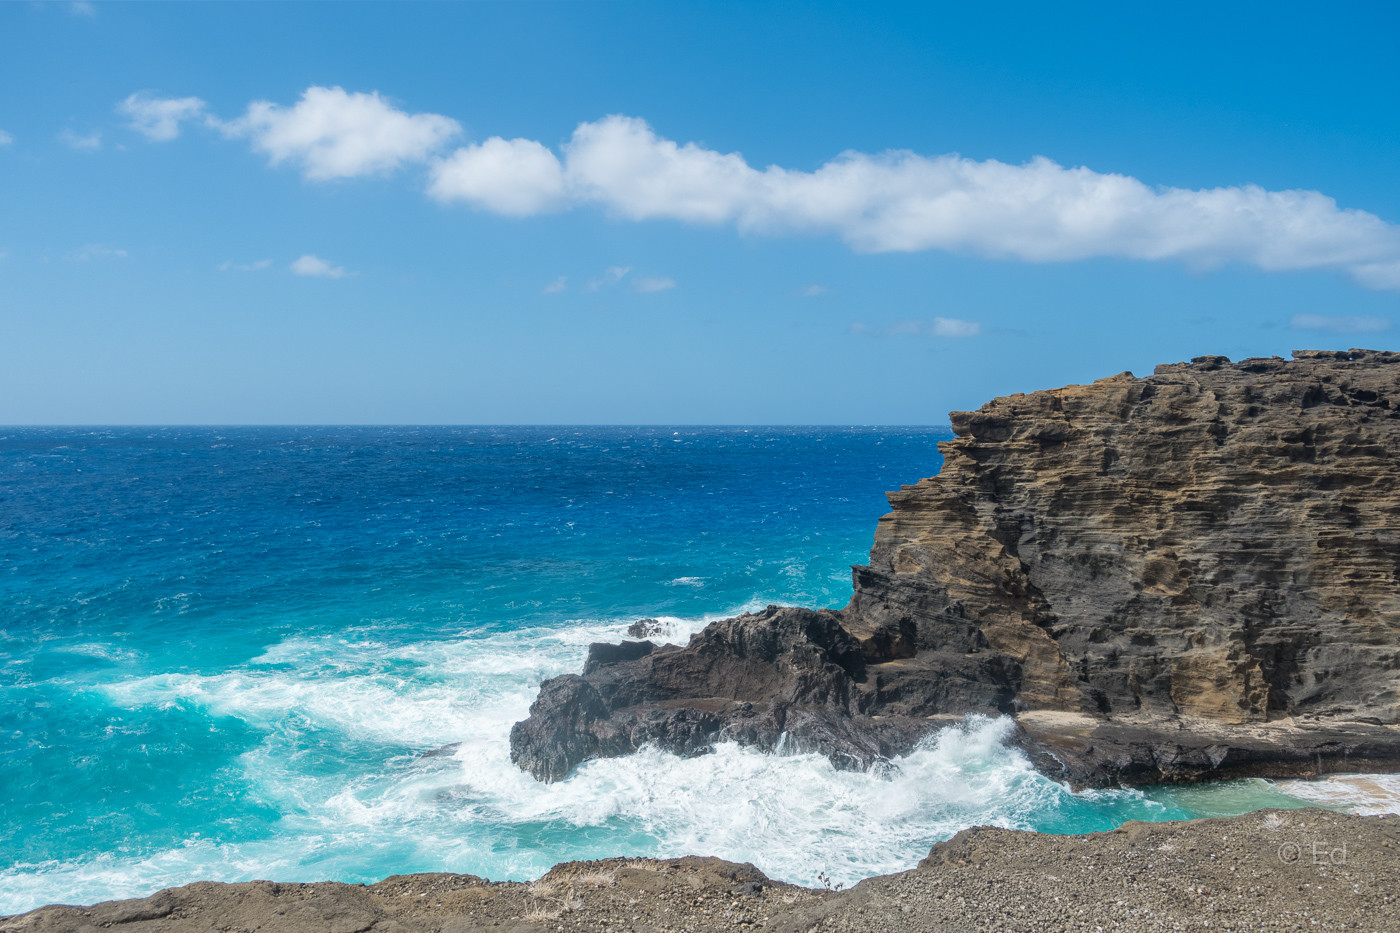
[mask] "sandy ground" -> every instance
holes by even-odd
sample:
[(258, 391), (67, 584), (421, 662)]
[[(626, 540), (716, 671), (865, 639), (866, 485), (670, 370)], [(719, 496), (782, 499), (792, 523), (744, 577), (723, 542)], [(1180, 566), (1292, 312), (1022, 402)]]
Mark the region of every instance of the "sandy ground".
[(662, 861), (618, 859), (561, 864), (536, 883), (492, 883), (472, 876), (443, 874), (395, 876), (371, 886), (258, 882), (238, 884), (197, 883), (144, 898), (85, 907), (52, 906), (0, 921), (0, 933), (119, 929), (124, 933), (196, 933), (202, 931), (304, 931), (308, 933), (465, 933), (469, 931), (804, 931), (1221, 931), (1363, 931), (1400, 933), (1400, 816), (1353, 816), (1314, 809), (1255, 813), (1243, 817), (1175, 823), (1130, 823), (1113, 832), (1078, 836), (1055, 836), (988, 828), (970, 829), (936, 846), (916, 870), (867, 880), (846, 891), (811, 890), (770, 881), (752, 867), (702, 857)]

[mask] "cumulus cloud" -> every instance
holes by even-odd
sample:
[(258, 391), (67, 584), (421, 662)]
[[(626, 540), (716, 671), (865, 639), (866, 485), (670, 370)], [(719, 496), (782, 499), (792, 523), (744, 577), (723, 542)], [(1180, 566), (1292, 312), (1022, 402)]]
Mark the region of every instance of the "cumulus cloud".
[(559, 277), (541, 289), (541, 293), (546, 295), (562, 293), (566, 289), (567, 281), (567, 276), (559, 276)]
[(1370, 333), (1382, 332), (1390, 329), (1391, 323), (1388, 319), (1371, 316), (1328, 316), (1312, 314), (1297, 314), (1292, 317), (1290, 323), (1294, 329), (1322, 331), (1339, 334)]
[[(411, 114), (399, 109), (377, 93), (349, 93), (339, 87), (309, 87), (295, 106), (284, 107), (268, 101), (254, 101), (243, 116), (230, 122), (215, 122), (227, 136), (249, 139), (254, 149), (267, 155), (274, 165), (289, 162), (299, 165), (306, 179), (320, 181), (391, 172), (405, 163), (426, 161), (462, 129), (454, 119), (431, 113)], [(481, 203), (498, 212), (510, 202), (495, 200)]]
[(643, 293), (654, 293), (675, 288), (677, 284), (674, 279), (667, 277), (638, 277), (633, 282), (633, 287), (635, 291)]
[(658, 218), (711, 223), (742, 219), (746, 202), (758, 193), (753, 182), (760, 176), (737, 154), (723, 154), (688, 143), (683, 146), (657, 136), (643, 120), (613, 115), (597, 122), (580, 124), (565, 148), (569, 180), (576, 199), (600, 203), (625, 217), (636, 220)]
[(828, 286), (817, 284), (809, 284), (799, 288), (797, 294), (802, 297), (817, 297), (825, 294), (828, 290)]
[(126, 250), (107, 246), (103, 244), (87, 244), (69, 253), (65, 258), (71, 261), (80, 262), (111, 258), (127, 258), (128, 254)]
[(289, 267), (293, 273), (303, 276), (331, 278), (342, 278), (352, 274), (343, 267), (334, 265), (328, 261), (312, 254), (306, 254), (291, 263)]
[[(380, 95), (313, 85), (291, 107), (255, 100), (236, 121), (205, 120), (229, 136), (246, 139), (275, 164), (294, 163), (308, 179), (321, 181), (389, 172), (413, 162), (427, 165), (426, 191), (431, 198), (517, 218), (591, 205), (622, 219), (727, 225), (748, 233), (834, 235), (861, 252), (941, 251), (1032, 262), (1066, 262), (1100, 257), (1182, 262), (1201, 269), (1239, 262), (1265, 271), (1319, 269), (1343, 271), (1368, 288), (1400, 290), (1400, 226), (1311, 190), (1270, 191), (1253, 184), (1196, 189), (1155, 186), (1127, 175), (1101, 172), (1037, 157), (1020, 164), (896, 150), (877, 153), (845, 152), (811, 171), (753, 166), (740, 154), (664, 138), (641, 118), (617, 115), (579, 124), (565, 143), (554, 148), (533, 139), (492, 137), (441, 154), (462, 126), (443, 114), (407, 112)], [(134, 126), (153, 138), (173, 138), (183, 121), (203, 113), (198, 98), (159, 99), (137, 95), (127, 98)], [(70, 144), (97, 147), (100, 138), (70, 135)]]
[(13, 143), (14, 138), (10, 133), (0, 130), (0, 147), (7, 146)]
[(480, 144), (461, 148), (434, 164), (428, 189), (429, 195), (441, 201), (461, 200), (480, 208), (511, 216), (526, 216), (558, 209), (563, 206), (564, 178), (561, 163), (552, 151), (533, 140), (493, 137)]
[(117, 112), (129, 118), (129, 126), (153, 141), (171, 141), (179, 135), (181, 121), (197, 119), (204, 114), (205, 102), (198, 97), (170, 98), (158, 98), (145, 91), (131, 94), (116, 106)]
[[(541, 210), (591, 203), (630, 220), (663, 219), (733, 227), (753, 232), (834, 234), (862, 252), (948, 251), (1037, 262), (1060, 262), (1102, 257), (1182, 261), (1205, 268), (1238, 261), (1266, 270), (1331, 268), (1346, 271), (1367, 287), (1400, 289), (1400, 228), (1361, 210), (1340, 208), (1332, 198), (1307, 190), (1271, 191), (1252, 185), (1196, 190), (1152, 186), (1129, 176), (1063, 166), (1041, 156), (1022, 164), (972, 160), (953, 154), (928, 157), (911, 152), (845, 153), (808, 173), (779, 167), (754, 168), (740, 155), (664, 139), (642, 119), (616, 115), (580, 124), (561, 151), (562, 195), (546, 153), (530, 149), (536, 167), (515, 173), (482, 164), (480, 181), (472, 181), (477, 162), (454, 163), (453, 184), (464, 190), (494, 185), (492, 197), (517, 216), (532, 202)], [(537, 178), (547, 176), (549, 197), (531, 201)], [(452, 188), (434, 183), (434, 196), (452, 201)], [(484, 198), (461, 195), (469, 204), (494, 209)], [(508, 144), (522, 151), (529, 141), (513, 140)]]
[(101, 145), (101, 131), (95, 131), (86, 135), (80, 135), (69, 129), (65, 129), (57, 136), (60, 140), (71, 148), (82, 151), (93, 151), (99, 149)]

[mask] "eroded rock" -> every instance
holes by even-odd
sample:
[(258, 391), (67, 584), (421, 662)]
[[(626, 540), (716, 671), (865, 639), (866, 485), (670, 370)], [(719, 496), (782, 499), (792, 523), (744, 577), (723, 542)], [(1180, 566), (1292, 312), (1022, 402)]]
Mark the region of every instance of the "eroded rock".
[(1150, 782), (1400, 764), (1400, 353), (1299, 350), (1294, 359), (1205, 357), (1160, 367), (1146, 379), (1123, 373), (1094, 383), (996, 399), (975, 412), (955, 412), (940, 474), (888, 494), (893, 510), (879, 521), (869, 564), (854, 568), (854, 598), (842, 612), (776, 608), (713, 624), (684, 647), (593, 651), (580, 683), (547, 682), (529, 718), (512, 733), (513, 754), (522, 767), (548, 781), (589, 756), (625, 753), (649, 741), (683, 754), (702, 751), (719, 736), (773, 749), (785, 742), (823, 751), (842, 765), (864, 767), (905, 750), (943, 718), (977, 711), (1017, 715), (1023, 744), (1042, 768), (1078, 783)]

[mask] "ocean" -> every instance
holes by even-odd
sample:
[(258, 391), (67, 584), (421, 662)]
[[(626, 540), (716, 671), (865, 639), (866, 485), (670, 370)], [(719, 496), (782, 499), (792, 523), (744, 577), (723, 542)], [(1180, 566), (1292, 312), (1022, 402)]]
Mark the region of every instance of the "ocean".
[(1193, 788), (1072, 792), (1034, 772), (1020, 753), (1005, 746), (1007, 722), (976, 717), (931, 736), (889, 776), (836, 771), (817, 755), (768, 755), (729, 744), (691, 760), (654, 751), (581, 765), (566, 781), (542, 786), (509, 763), (508, 734), (545, 678), (580, 669), (589, 642), (622, 639), (631, 621), (657, 617), (677, 642), (714, 620), (774, 603), (839, 608), (850, 598), (850, 565), (865, 562), (886, 491), (936, 473), (947, 428), (627, 427), (271, 427), (259, 428), (0, 428), (0, 914), (145, 894), (197, 880), (373, 881), (397, 872), (448, 871), (524, 881), (567, 859), (702, 854), (752, 862), (774, 878), (818, 886), (818, 872), (839, 883), (912, 867), (935, 842), (977, 823), (1061, 833), (1111, 829), (1128, 819), (1181, 819), (1312, 803), (1384, 810), (1400, 788), (1393, 776), (1352, 784), (1244, 781)]

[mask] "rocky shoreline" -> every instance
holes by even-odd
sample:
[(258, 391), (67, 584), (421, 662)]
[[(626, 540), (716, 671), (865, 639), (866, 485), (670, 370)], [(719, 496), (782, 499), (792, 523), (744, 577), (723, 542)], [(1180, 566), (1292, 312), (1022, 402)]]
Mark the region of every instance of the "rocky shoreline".
[(622, 859), (561, 864), (535, 883), (492, 882), (462, 874), (399, 875), (369, 886), (332, 883), (196, 883), (138, 899), (81, 907), (51, 906), (0, 921), (0, 933), (74, 933), (101, 929), (137, 933), (225, 933), (229, 931), (307, 933), (468, 933), (476, 930), (665, 933), (759, 929), (783, 933), (818, 931), (997, 931), (1003, 933), (1058, 931), (1284, 931), (1349, 930), (1379, 933), (1400, 932), (1400, 817), (1359, 817), (1311, 808), (1178, 823), (1129, 823), (1112, 832), (1061, 837), (979, 826), (939, 843), (914, 870), (866, 880), (845, 891), (802, 888), (771, 881), (755, 868), (708, 858)]
[[(585, 759), (627, 754), (647, 744), (691, 756), (727, 739), (766, 749), (821, 751), (839, 768), (889, 769), (926, 734), (971, 712), (1013, 717), (1016, 742), (1044, 773), (1079, 786), (1200, 781), (1242, 776), (1312, 776), (1329, 771), (1400, 770), (1400, 353), (1298, 350), (1294, 360), (1202, 358), (1091, 384), (996, 399), (974, 413), (955, 412), (940, 474), (889, 494), (892, 512), (880, 520), (868, 565), (854, 567), (854, 597), (842, 611), (778, 607), (713, 623), (683, 646), (654, 642), (644, 621), (631, 642), (592, 645), (582, 673), (550, 679), (511, 736), (512, 760), (542, 781), (558, 780)], [(1113, 832), (1065, 837), (981, 827), (958, 832), (911, 871), (866, 880), (846, 891), (774, 883), (752, 866), (699, 857), (563, 863), (528, 885), (447, 874), (396, 876), (374, 885), (204, 882), (94, 907), (47, 907), (0, 921), (0, 933), (270, 931), (315, 933), (517, 931), (984, 931), (1353, 930), (1400, 933), (1400, 819), (1304, 809), (1180, 823), (1130, 823)]]
[(969, 712), (1013, 716), (1020, 744), (1043, 772), (1079, 787), (1189, 782), (1246, 776), (1313, 776), (1327, 771), (1400, 770), (1400, 353), (1355, 349), (1231, 362), (1216, 356), (1160, 366), (1146, 379), (1123, 373), (1094, 383), (995, 399), (976, 412), (951, 412), (955, 439), (940, 445), (945, 460), (940, 474), (888, 494), (893, 510), (879, 521), (868, 565), (853, 567), (853, 597), (842, 611), (779, 607), (714, 623), (683, 646), (641, 641), (593, 645), (582, 673), (547, 680), (527, 718), (511, 730), (512, 759), (541, 781), (557, 780), (584, 759), (627, 754), (648, 743), (683, 755), (701, 754), (723, 738), (758, 747), (820, 751), (841, 768), (885, 768), (936, 727)]

